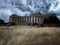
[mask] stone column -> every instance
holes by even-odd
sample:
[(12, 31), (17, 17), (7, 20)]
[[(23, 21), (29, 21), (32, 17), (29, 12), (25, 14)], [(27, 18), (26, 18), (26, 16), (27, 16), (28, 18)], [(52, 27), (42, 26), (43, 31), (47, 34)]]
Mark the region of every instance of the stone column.
[(23, 16), (22, 18), (21, 22), (22, 20), (22, 26), (23, 24)]
[(31, 23), (31, 15), (30, 17), (30, 25)]
[(41, 17), (39, 15), (39, 24), (41, 24)]
[(26, 17), (26, 23), (28, 23), (27, 16)]
[(29, 22), (29, 16), (27, 16), (27, 25)]
[(37, 25), (38, 23), (38, 15), (37, 17)]
[(25, 25), (26, 23), (26, 15), (25, 17)]
[(14, 19), (17, 25), (18, 25), (18, 17)]
[(13, 20), (14, 20), (14, 23), (16, 23), (15, 20), (15, 16)]
[(25, 18), (23, 16), (23, 26), (25, 22), (24, 20)]
[(20, 25), (21, 23), (21, 16), (20, 18)]
[(36, 15), (35, 17), (35, 24), (36, 22)]
[(38, 25), (39, 23), (39, 15), (38, 17)]
[(36, 15), (36, 23), (38, 23), (38, 17)]
[(33, 22), (34, 24), (34, 15), (32, 20)]
[(39, 23), (39, 16), (38, 18), (38, 25)]
[(34, 17), (34, 24), (35, 22), (35, 15)]
[(25, 15), (25, 23), (27, 23), (27, 17)]
[(30, 17), (28, 15), (28, 24), (30, 21)]
[(18, 20), (20, 26), (20, 22), (19, 18), (21, 17), (18, 17)]
[(24, 18), (22, 16), (22, 24), (24, 24)]
[(26, 24), (28, 24), (28, 16), (26, 16)]
[(19, 26), (19, 21), (17, 16), (17, 23)]
[(42, 19), (42, 23), (40, 24), (43, 24), (44, 19), (45, 18), (41, 17)]
[(19, 19), (20, 25), (21, 23), (21, 16)]

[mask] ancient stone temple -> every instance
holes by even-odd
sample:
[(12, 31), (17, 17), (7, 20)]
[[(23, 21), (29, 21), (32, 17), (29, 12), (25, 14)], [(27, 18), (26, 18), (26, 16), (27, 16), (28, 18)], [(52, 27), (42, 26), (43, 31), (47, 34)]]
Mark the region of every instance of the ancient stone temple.
[(18, 25), (31, 24), (37, 23), (38, 24), (42, 24), (44, 19), (44, 16), (42, 14), (38, 13), (37, 14), (33, 14), (29, 16), (17, 16), (16, 14), (12, 14), (10, 17), (10, 22), (12, 22)]
[(25, 24), (25, 21), (23, 16), (18, 16), (15, 14), (14, 14), (10, 16), (10, 22), (17, 24), (15, 25)]
[(42, 24), (44, 19), (44, 16), (42, 14), (38, 13), (34, 14), (33, 13), (30, 17), (29, 15), (28, 22), (28, 23), (32, 24), (36, 23), (37, 24)]

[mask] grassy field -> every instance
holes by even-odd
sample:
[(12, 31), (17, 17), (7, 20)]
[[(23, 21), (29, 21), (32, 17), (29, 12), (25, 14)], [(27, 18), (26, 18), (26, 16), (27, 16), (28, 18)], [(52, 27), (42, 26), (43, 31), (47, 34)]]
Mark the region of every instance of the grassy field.
[(58, 27), (39, 27), (33, 26), (35, 27), (31, 26), (17, 26), (5, 27), (1, 26), (3, 27), (0, 27), (0, 45), (60, 45), (60, 28)]

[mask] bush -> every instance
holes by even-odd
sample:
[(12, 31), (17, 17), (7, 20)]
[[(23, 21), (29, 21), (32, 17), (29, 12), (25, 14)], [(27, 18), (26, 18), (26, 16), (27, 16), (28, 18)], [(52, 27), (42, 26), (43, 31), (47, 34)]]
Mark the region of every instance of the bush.
[(38, 23), (33, 23), (32, 26), (39, 25)]
[(10, 25), (16, 25), (16, 23), (10, 22)]

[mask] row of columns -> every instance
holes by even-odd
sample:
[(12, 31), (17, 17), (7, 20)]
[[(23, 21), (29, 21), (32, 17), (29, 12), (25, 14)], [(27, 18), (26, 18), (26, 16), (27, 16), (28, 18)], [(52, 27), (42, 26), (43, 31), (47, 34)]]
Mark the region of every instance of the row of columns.
[(38, 16), (26, 16), (25, 19), (26, 23), (30, 23), (31, 24), (36, 23), (41, 24), (43, 19), (42, 17)]
[(18, 24), (34, 24), (32, 23), (42, 24), (43, 20), (44, 19), (40, 16), (26, 16), (24, 17), (17, 17), (13, 18), (15, 17), (11, 18), (10, 17), (10, 21), (15, 23)]
[(22, 24), (26, 23), (25, 22), (23, 17), (11, 17), (10, 20), (10, 22), (16, 23), (17, 25)]

